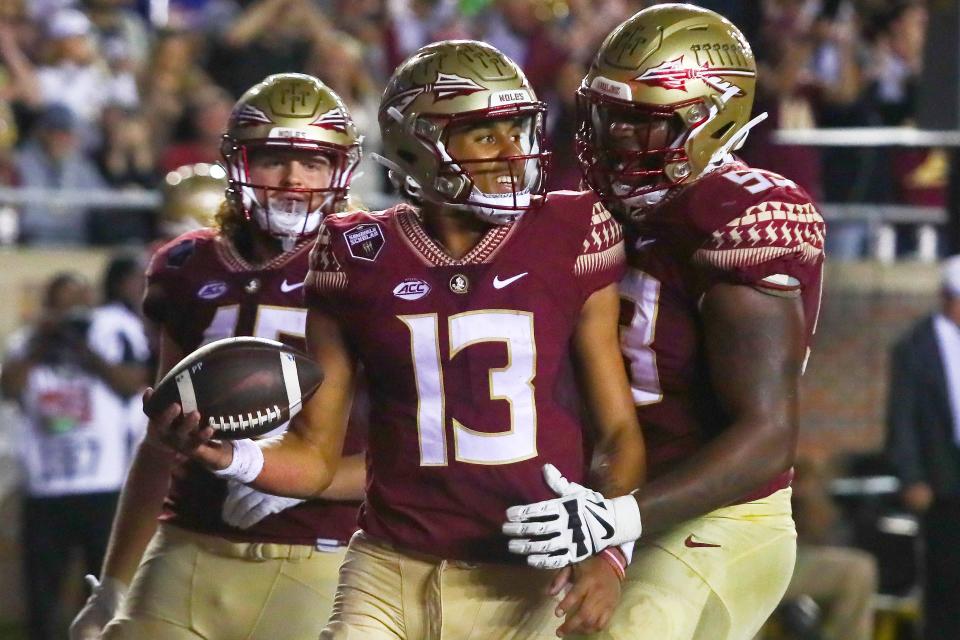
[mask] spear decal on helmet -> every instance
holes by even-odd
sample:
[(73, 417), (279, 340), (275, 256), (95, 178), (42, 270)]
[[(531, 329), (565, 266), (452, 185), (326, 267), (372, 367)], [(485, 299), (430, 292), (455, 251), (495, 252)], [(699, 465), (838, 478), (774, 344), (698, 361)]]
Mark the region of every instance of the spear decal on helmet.
[(687, 91), (686, 84), (688, 80), (699, 79), (720, 92), (725, 93), (730, 89), (736, 87), (738, 91), (737, 95), (742, 95), (743, 91), (720, 76), (732, 76), (755, 77), (755, 72), (748, 69), (729, 67), (711, 67), (709, 61), (697, 68), (687, 68), (682, 65), (683, 55), (673, 60), (663, 62), (656, 66), (647, 69), (633, 80), (653, 86), (671, 90)]
[(437, 79), (433, 82), (422, 85), (415, 86), (400, 92), (394, 97), (389, 106), (394, 106), (403, 112), (419, 95), (434, 93), (434, 102), (473, 94), (486, 89), (472, 80), (453, 74), (438, 73)]
[(310, 125), (329, 130), (337, 131), (342, 133), (346, 132), (349, 121), (348, 117), (339, 107), (325, 112)]

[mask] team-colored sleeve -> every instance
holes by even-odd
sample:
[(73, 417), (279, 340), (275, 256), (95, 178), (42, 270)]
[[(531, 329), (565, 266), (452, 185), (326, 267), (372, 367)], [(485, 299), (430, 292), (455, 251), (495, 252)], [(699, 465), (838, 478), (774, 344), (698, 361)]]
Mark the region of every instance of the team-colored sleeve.
[(585, 299), (594, 292), (614, 282), (618, 282), (623, 277), (625, 269), (625, 253), (623, 236), (621, 226), (599, 202), (595, 202), (592, 206), (589, 223), (586, 234), (582, 239), (577, 257), (574, 263), (574, 274)]
[(693, 254), (693, 264), (708, 270), (715, 279), (758, 287), (773, 292), (796, 292), (818, 280), (823, 258), (825, 230), (824, 220), (813, 204), (768, 200), (751, 206), (711, 232), (710, 236)]
[(163, 267), (165, 256), (162, 252), (158, 252), (152, 258), (146, 273), (146, 287), (142, 307), (144, 316), (152, 322), (161, 326), (166, 325), (166, 315), (170, 307), (167, 294), (168, 284), (168, 275)]
[(336, 254), (334, 245), (335, 239), (341, 237), (325, 221), (321, 226), (315, 243), (309, 258), (309, 270), (305, 280), (304, 292), (305, 302), (308, 307), (319, 308), (327, 308), (334, 304), (338, 296), (347, 288), (348, 276)]
[(189, 267), (188, 263), (197, 249), (197, 239), (191, 234), (187, 234), (168, 243), (156, 251), (151, 259), (146, 272), (146, 289), (142, 306), (146, 318), (160, 326), (167, 326), (179, 317), (177, 301), (173, 299), (182, 281), (181, 272)]

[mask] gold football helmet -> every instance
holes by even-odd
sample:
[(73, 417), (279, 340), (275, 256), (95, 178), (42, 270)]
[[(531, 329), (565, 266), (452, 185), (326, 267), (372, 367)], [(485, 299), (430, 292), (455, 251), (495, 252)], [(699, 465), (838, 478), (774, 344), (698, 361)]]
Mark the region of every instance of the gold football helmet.
[(642, 10), (617, 27), (604, 41), (578, 91), (578, 156), (587, 183), (600, 195), (609, 209), (623, 218), (636, 218), (674, 187), (692, 182), (742, 144), (750, 128), (766, 116), (750, 120), (756, 79), (756, 66), (752, 52), (741, 32), (720, 14), (691, 4), (662, 4)]
[[(459, 40), (434, 43), (422, 48), (400, 65), (391, 77), (381, 101), (379, 116), (385, 156), (375, 158), (390, 169), (392, 178), (406, 195), (414, 200), (427, 200), (465, 209), (489, 222), (505, 224), (539, 201), (543, 192), (549, 154), (543, 150), (544, 103), (538, 101), (532, 88), (519, 66), (492, 46), (477, 41)], [(517, 154), (482, 160), (451, 157), (446, 145), (451, 129), (461, 130), (493, 120), (515, 121), (518, 128)], [(476, 172), (503, 172), (501, 183), (510, 185), (509, 192), (487, 193), (476, 187)]]
[(172, 238), (193, 230), (213, 226), (216, 214), (224, 198), (227, 187), (226, 172), (220, 165), (203, 163), (180, 166), (166, 175), (162, 188), (163, 200), (159, 216), (161, 233), (167, 237)]
[[(221, 149), (228, 175), (229, 187), (227, 194), (248, 219), (252, 218), (260, 228), (277, 237), (290, 239), (316, 233), (322, 217), (342, 207), (347, 198), (351, 179), (361, 157), (361, 137), (346, 107), (337, 94), (316, 78), (305, 74), (286, 73), (269, 76), (246, 92), (237, 102), (232, 111)], [(329, 188), (290, 188), (253, 184), (249, 179), (250, 157), (265, 150), (283, 150), (323, 156), (330, 161), (333, 172)], [(263, 194), (263, 203), (257, 196)]]

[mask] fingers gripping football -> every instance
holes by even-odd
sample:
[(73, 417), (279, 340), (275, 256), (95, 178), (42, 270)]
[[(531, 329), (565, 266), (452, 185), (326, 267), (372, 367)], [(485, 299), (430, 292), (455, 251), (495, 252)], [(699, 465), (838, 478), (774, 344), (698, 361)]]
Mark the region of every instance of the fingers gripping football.
[[(155, 413), (148, 422), (146, 439), (153, 445), (185, 455), (197, 460), (212, 469), (226, 468), (232, 460), (232, 449), (217, 441), (212, 441), (213, 430), (210, 426), (205, 427), (200, 424), (200, 414), (195, 411), (184, 414), (179, 403), (171, 403), (162, 410)], [(154, 395), (154, 389), (147, 388), (143, 396), (145, 406)]]
[(637, 501), (630, 495), (607, 499), (597, 492), (567, 480), (553, 465), (544, 465), (544, 477), (547, 484), (559, 497), (555, 499), (508, 508), (507, 521), (502, 527), (503, 533), (515, 539), (509, 540), (508, 547), (511, 552), (527, 556), (527, 562), (532, 566), (545, 569), (557, 569), (585, 559), (607, 547), (630, 542), (639, 538), (642, 529)]

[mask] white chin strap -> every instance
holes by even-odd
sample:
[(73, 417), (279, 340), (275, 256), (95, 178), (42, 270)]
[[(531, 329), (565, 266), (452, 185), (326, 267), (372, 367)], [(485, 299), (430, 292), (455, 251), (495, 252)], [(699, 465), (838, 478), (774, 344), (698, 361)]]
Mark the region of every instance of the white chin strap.
[(478, 217), (485, 221), (495, 224), (506, 224), (515, 219), (522, 214), (524, 210), (530, 206), (531, 198), (530, 190), (526, 188), (520, 191), (501, 194), (490, 194), (479, 191), (475, 186), (472, 191), (468, 202), (465, 206)]
[(328, 196), (312, 211), (307, 210), (308, 202), (275, 196), (268, 196), (266, 208), (254, 199), (252, 209), (253, 216), (257, 225), (263, 230), (282, 239), (291, 238), (295, 241), (302, 235), (308, 235), (316, 232), (323, 217), (321, 211), (326, 201), (332, 196)]

